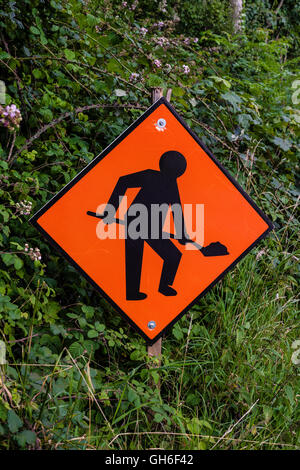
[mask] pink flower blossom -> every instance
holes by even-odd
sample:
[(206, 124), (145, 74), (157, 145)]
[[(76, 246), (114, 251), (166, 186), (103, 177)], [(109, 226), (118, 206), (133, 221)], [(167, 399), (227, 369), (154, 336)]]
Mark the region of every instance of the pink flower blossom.
[(1, 104), (0, 107), (0, 123), (5, 127), (12, 131), (14, 131), (19, 128), (20, 123), (22, 119), (20, 111), (16, 106), (15, 104), (11, 104), (13, 105), (8, 105), (4, 108)]
[(165, 47), (169, 45), (169, 40), (167, 38), (163, 37), (158, 37), (153, 40), (161, 47), (164, 47), (165, 45)]
[(139, 77), (140, 75), (137, 73), (133, 73), (135, 72), (131, 73), (129, 80), (132, 82), (136, 81)]
[(162, 65), (161, 61), (157, 59), (154, 60), (154, 65), (158, 68), (160, 68)]
[(156, 27), (160, 30), (165, 26), (165, 23), (162, 21), (157, 22), (159, 23), (154, 23), (153, 26)]
[(182, 66), (183, 70), (184, 75), (185, 74), (189, 74), (190, 73), (190, 69), (189, 66), (185, 65)]
[(16, 204), (16, 208), (18, 212), (20, 212), (21, 215), (30, 215), (32, 208), (32, 202), (30, 201), (25, 200), (17, 203)]
[(147, 28), (143, 27), (141, 27), (139, 31), (141, 35), (142, 34), (144, 36), (147, 34), (148, 30)]
[(131, 8), (132, 12), (133, 11), (137, 8), (138, 2), (138, 0), (135, 0), (132, 5)]
[(28, 255), (31, 259), (31, 260), (35, 261), (39, 260), (39, 262), (42, 258), (41, 253), (39, 249), (40, 248), (35, 248), (29, 247), (29, 244), (27, 243), (25, 243), (24, 248), (24, 253)]

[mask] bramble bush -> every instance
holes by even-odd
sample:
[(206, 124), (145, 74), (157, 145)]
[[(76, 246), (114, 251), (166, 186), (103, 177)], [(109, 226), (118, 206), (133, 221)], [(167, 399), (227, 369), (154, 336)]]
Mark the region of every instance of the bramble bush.
[[(300, 337), (297, 297), (299, 277), (298, 223), (296, 218), (299, 198), (299, 100), (292, 98), (297, 90), (293, 86), (299, 75), (299, 23), (293, 15), (299, 14), (298, 7), (288, 2), (275, 14), (277, 6), (252, 1), (253, 9), (246, 8), (243, 31), (237, 35), (231, 33), (229, 3), (220, 1), (206, 2), (175, 2), (52, 0), (48, 2), (21, 0), (2, 5), (0, 12), (1, 44), (0, 53), (1, 77), (6, 86), (6, 101), (0, 108), (0, 302), (1, 358), (6, 348), (6, 364), (0, 366), (0, 443), (2, 449), (136, 449), (154, 447), (182, 449), (231, 448), (235, 449), (292, 448), (299, 446), (299, 369), (291, 360), (293, 341)], [(276, 230), (250, 254), (181, 320), (163, 341), (163, 357), (161, 367), (148, 358), (144, 342), (67, 262), (60, 257), (28, 222), (29, 218), (110, 143), (150, 105), (152, 87), (172, 88), (172, 103), (195, 132), (275, 223)]]

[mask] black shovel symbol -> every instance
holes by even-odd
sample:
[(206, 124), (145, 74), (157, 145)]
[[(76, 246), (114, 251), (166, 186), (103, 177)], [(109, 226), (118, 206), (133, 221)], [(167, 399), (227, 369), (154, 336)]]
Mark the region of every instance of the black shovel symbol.
[[(226, 246), (222, 244), (219, 242), (215, 242), (211, 243), (205, 247), (202, 246), (192, 240), (187, 240), (187, 243), (191, 243), (192, 244), (206, 257), (222, 256), (229, 255), (229, 253)], [(87, 211), (87, 215), (97, 218), (103, 219), (106, 215), (99, 215), (95, 212)], [(121, 225), (125, 225), (125, 222), (117, 218), (116, 218), (112, 221)], [(176, 236), (173, 234), (169, 234), (165, 233), (163, 234), (172, 239), (176, 239)]]

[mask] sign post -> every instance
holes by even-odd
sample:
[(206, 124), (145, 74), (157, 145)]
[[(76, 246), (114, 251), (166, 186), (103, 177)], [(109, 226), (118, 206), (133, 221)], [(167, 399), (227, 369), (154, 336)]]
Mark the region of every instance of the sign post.
[[(150, 345), (148, 345), (147, 349), (148, 355), (149, 357), (158, 358), (158, 367), (160, 366), (161, 362), (162, 340), (162, 338), (159, 338), (154, 344)], [(152, 103), (154, 103), (160, 99), (163, 95), (163, 89), (161, 88), (152, 88), (151, 93)], [(166, 93), (166, 98), (169, 103), (170, 101), (172, 89), (168, 89)]]

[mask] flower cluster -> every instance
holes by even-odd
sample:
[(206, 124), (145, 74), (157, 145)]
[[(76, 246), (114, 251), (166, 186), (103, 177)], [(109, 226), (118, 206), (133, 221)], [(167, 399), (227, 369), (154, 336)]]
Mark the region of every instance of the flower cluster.
[(158, 37), (153, 39), (155, 43), (161, 47), (166, 47), (170, 44), (168, 39), (164, 37)]
[(266, 254), (266, 253), (265, 249), (263, 249), (259, 251), (256, 256), (256, 260), (259, 260), (262, 256)]
[(29, 246), (26, 242), (24, 249), (24, 250), (33, 261), (40, 260), (42, 259), (40, 250), (38, 249), (40, 248), (29, 248)]
[(183, 70), (184, 75), (185, 74), (189, 74), (190, 73), (190, 69), (188, 65), (184, 65), (182, 66)]
[(159, 23), (155, 23), (154, 22), (153, 27), (157, 27), (160, 31), (164, 26), (165, 28), (165, 22), (161, 21), (157, 22)]
[(131, 6), (130, 10), (131, 9), (133, 11), (137, 8), (138, 4), (138, 0), (135, 0)]
[(21, 215), (30, 215), (32, 208), (32, 202), (24, 200), (18, 203), (16, 203), (16, 207), (17, 211), (19, 211)]
[(161, 61), (159, 59), (155, 59), (153, 63), (154, 63), (154, 65), (158, 68), (160, 68), (162, 65)]
[(198, 43), (199, 39), (197, 38), (183, 38), (183, 43), (187, 45), (190, 45), (192, 43), (196, 43), (194, 44)]
[(158, 8), (158, 10), (164, 13), (168, 12), (167, 11), (166, 6), (167, 8), (167, 0), (162, 0), (159, 5)]
[(22, 119), (20, 111), (16, 106), (17, 105), (11, 104), (13, 105), (8, 105), (4, 107), (0, 105), (0, 123), (5, 127), (12, 131), (13, 131), (19, 128), (20, 123)]
[(143, 27), (142, 26), (139, 30), (140, 34), (142, 34), (142, 36), (145, 36), (147, 34), (148, 30), (147, 28)]
[(140, 76), (140, 74), (136, 73), (133, 72), (133, 74), (132, 72), (129, 78), (130, 81), (133, 82), (137, 81)]

